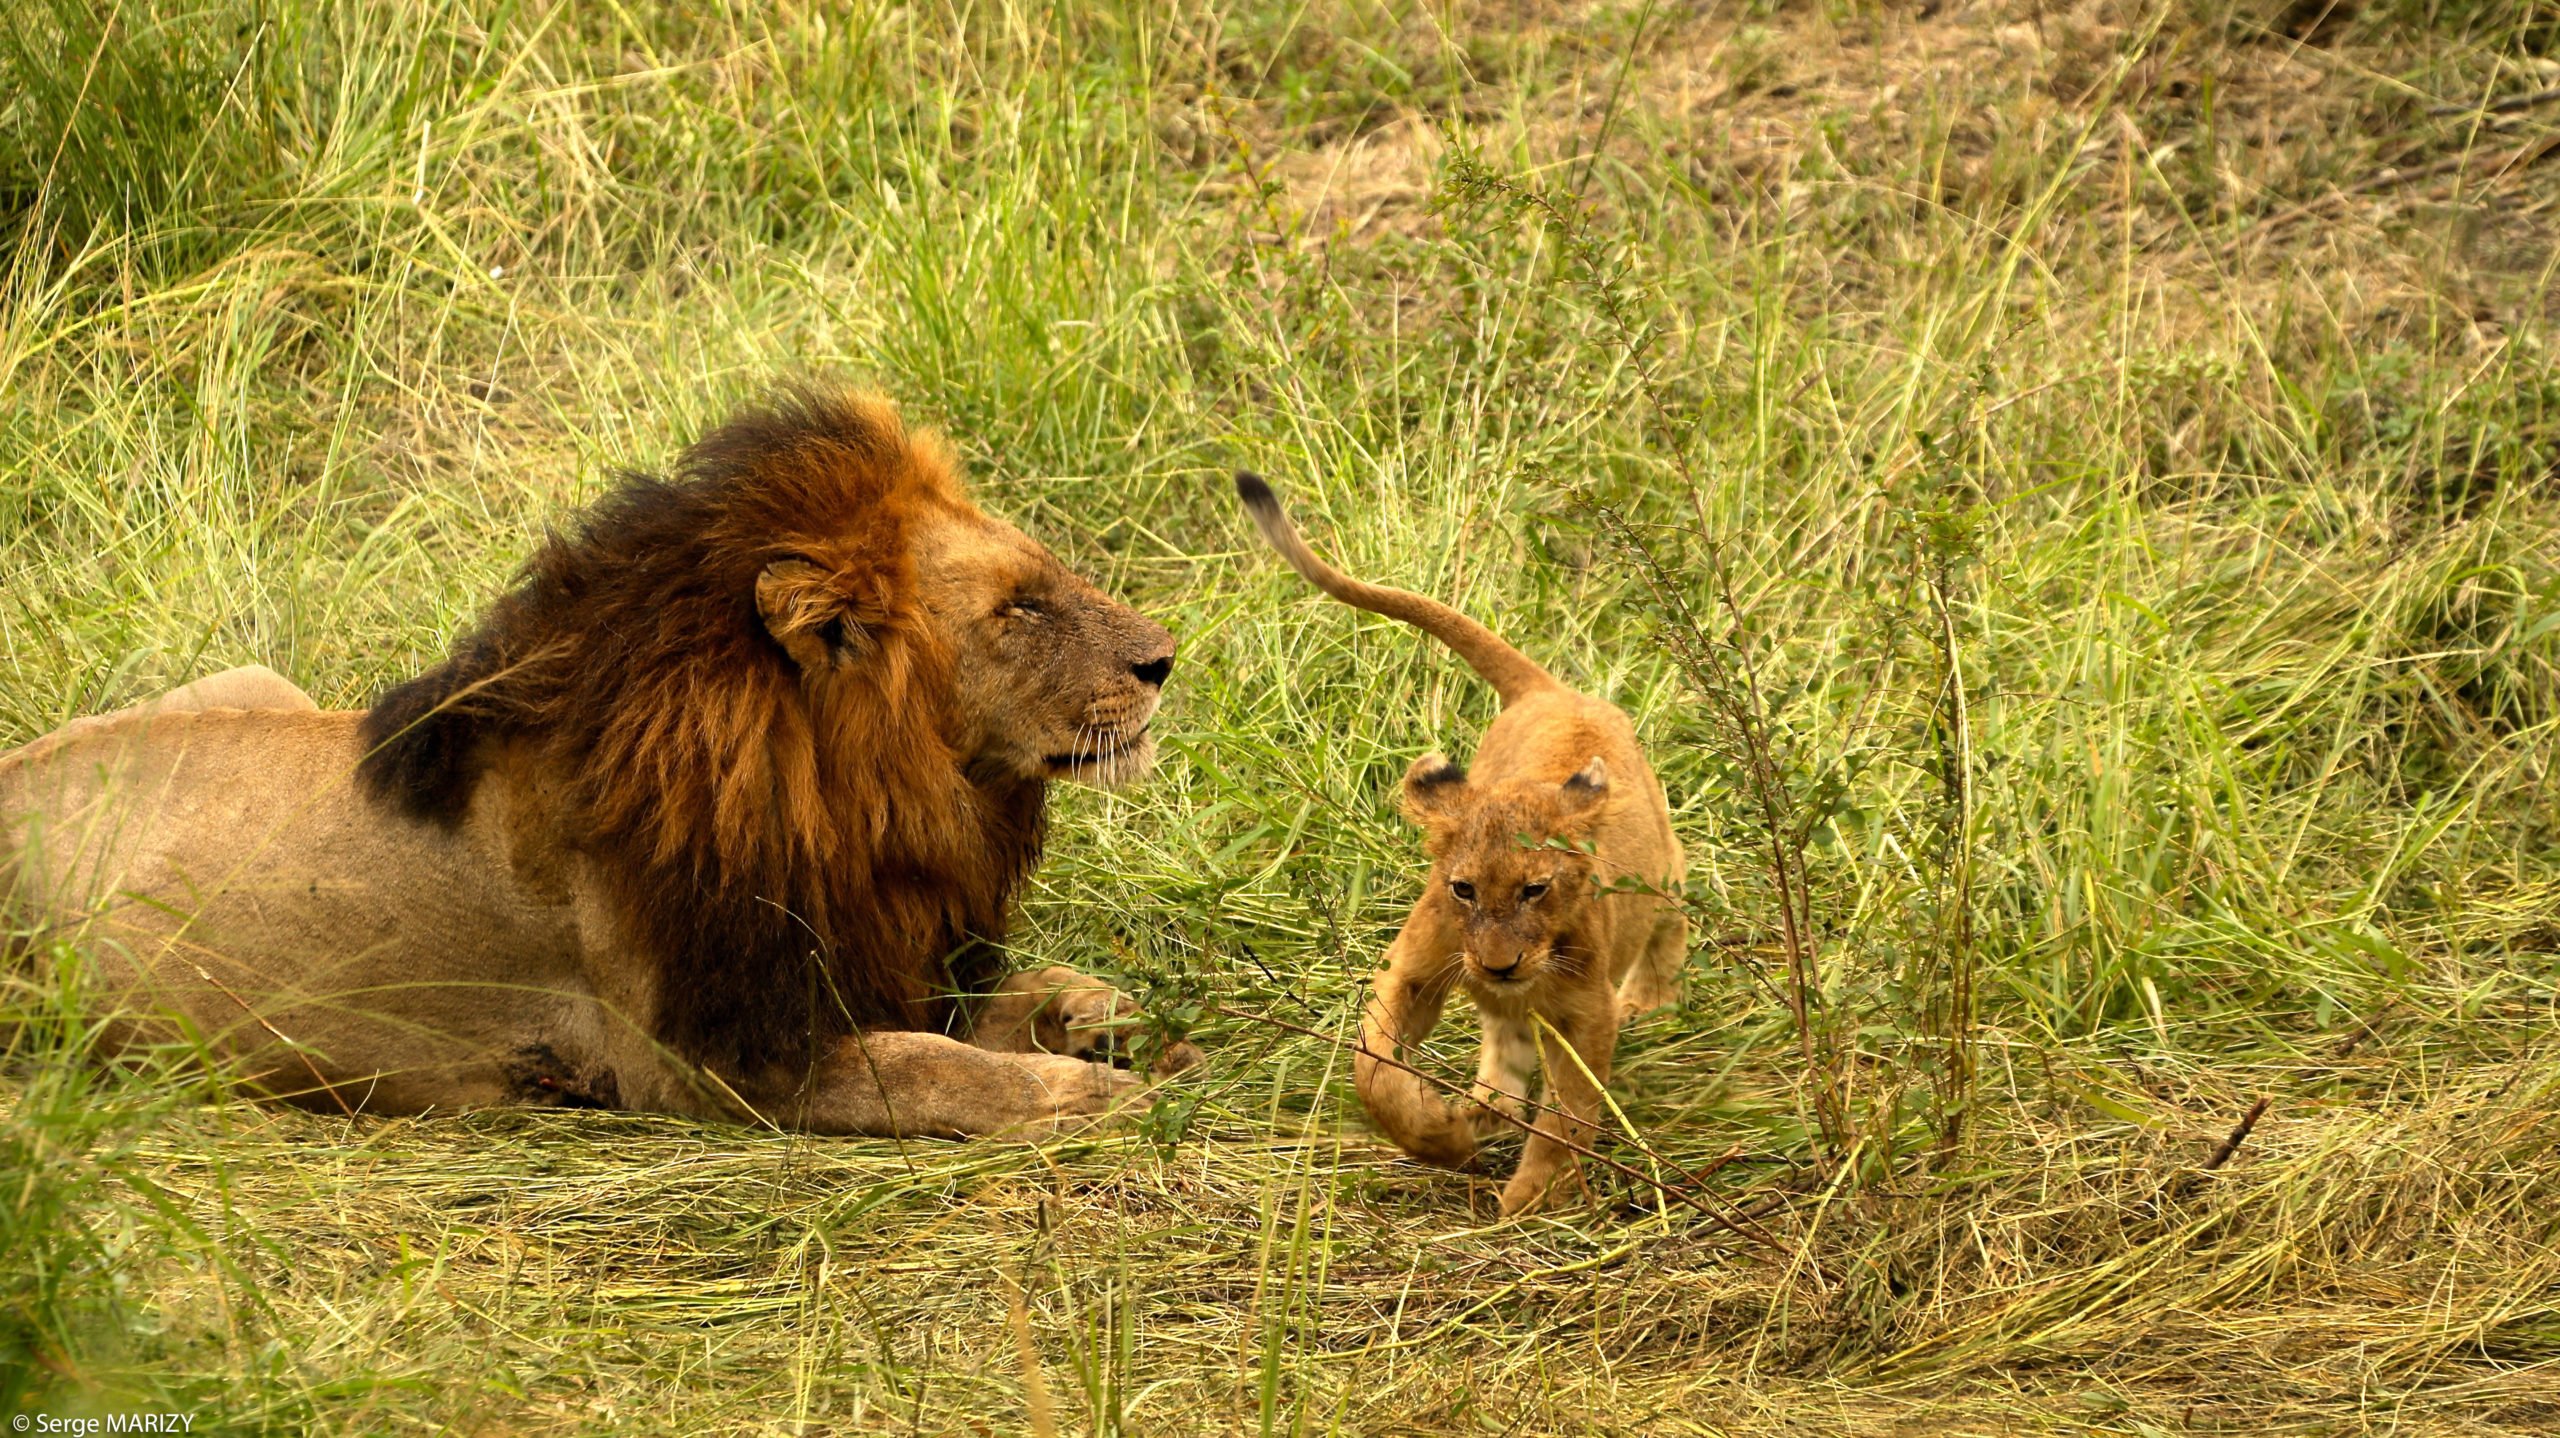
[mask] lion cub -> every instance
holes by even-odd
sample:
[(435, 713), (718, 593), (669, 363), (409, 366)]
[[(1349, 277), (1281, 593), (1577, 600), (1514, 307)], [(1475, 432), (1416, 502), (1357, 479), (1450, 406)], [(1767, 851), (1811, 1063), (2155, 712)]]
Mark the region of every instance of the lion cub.
[[(1675, 998), (1687, 950), (1685, 916), (1669, 897), (1685, 871), (1662, 791), (1622, 711), (1568, 688), (1481, 624), (1427, 597), (1348, 579), (1309, 551), (1264, 480), (1239, 472), (1236, 488), (1263, 535), (1298, 572), (1338, 601), (1413, 624), (1446, 644), (1497, 690), (1505, 707), (1485, 735), (1471, 773), (1435, 753), (1415, 761), (1403, 782), (1403, 809), (1423, 830), (1432, 866), (1423, 892), (1377, 974), (1355, 1061), (1356, 1086), (1373, 1121), (1411, 1155), (1450, 1167), (1468, 1166), (1482, 1137), (1504, 1126), (1494, 1108), (1528, 1120), (1531, 1070), (1543, 1066), (1544, 1092), (1521, 1163), (1500, 1197), (1505, 1217), (1538, 1207), (1560, 1177), (1580, 1178), (1576, 1153), (1593, 1135), (1620, 1025)], [(1453, 1108), (1398, 1062), (1434, 1029), (1452, 986), (1463, 987), (1478, 1007), (1484, 1037), (1473, 1103)]]

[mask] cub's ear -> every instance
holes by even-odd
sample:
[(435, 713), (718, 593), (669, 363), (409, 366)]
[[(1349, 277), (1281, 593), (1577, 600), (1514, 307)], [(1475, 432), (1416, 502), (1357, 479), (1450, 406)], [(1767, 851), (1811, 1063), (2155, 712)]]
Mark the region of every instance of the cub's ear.
[(1567, 816), (1593, 816), (1609, 795), (1610, 783), (1607, 768), (1602, 758), (1594, 756), (1579, 770), (1562, 782), (1559, 793), (1562, 813)]
[(1427, 825), (1454, 817), (1467, 795), (1467, 771), (1435, 750), (1416, 760), (1408, 770), (1402, 788), (1403, 807), (1406, 817), (1417, 824)]
[(794, 556), (773, 561), (759, 573), (755, 587), (755, 605), (768, 632), (804, 670), (817, 670), (864, 658), (876, 647), (849, 597), (842, 592), (826, 569), (805, 558)]

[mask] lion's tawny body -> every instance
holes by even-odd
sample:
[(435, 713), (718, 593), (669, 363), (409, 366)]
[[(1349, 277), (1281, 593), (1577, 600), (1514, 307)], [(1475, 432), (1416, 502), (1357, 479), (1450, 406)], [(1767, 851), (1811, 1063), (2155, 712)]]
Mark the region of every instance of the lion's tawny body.
[(483, 785), (461, 825), (387, 824), (353, 784), (362, 712), (214, 709), (97, 722), (0, 764), (0, 811), (38, 814), (19, 860), (18, 897), (87, 951), (100, 986), (123, 999), (116, 1037), (126, 1043), (179, 1041), (181, 1022), (252, 1066), (247, 1076), (270, 1090), (301, 1093), (325, 1078), (356, 1106), (392, 1114), (514, 1100), (506, 1066), (521, 1050), (546, 1049), (569, 1071), (611, 1075), (637, 1108), (683, 1106), (666, 1066), (631, 1026), (608, 1024), (598, 976), (583, 971), (569, 855), (527, 818), (510, 785)]

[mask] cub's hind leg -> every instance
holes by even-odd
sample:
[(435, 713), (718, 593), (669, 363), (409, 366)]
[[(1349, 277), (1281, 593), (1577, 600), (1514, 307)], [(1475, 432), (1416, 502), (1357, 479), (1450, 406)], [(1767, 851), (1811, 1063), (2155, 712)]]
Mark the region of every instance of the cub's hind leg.
[(266, 665), (250, 664), (209, 675), (119, 710), (76, 718), (33, 743), (69, 740), (148, 716), (191, 713), (212, 709), (315, 711), (318, 706), (306, 693)]
[(219, 708), (266, 710), (315, 711), (318, 706), (304, 691), (280, 674), (263, 664), (249, 664), (203, 677), (135, 707), (157, 713), (188, 712)]
[(1663, 903), (1645, 945), (1617, 988), (1616, 1019), (1621, 1026), (1638, 1016), (1675, 1003), (1680, 996), (1681, 982), (1689, 951), (1687, 920), (1677, 904)]

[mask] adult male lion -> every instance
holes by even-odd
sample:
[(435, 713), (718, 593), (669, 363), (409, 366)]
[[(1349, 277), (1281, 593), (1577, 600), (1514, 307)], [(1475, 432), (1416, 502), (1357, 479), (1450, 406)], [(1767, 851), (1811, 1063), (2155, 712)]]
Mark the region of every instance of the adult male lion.
[(1132, 780), (1153, 763), (1150, 723), (1174, 657), (1170, 636), (968, 501), (939, 438), (907, 431), (884, 401), (797, 387), (715, 430), (685, 453), (672, 480), (633, 476), (540, 551), (442, 665), (384, 695), (369, 712), (324, 712), (269, 670), (232, 671), (122, 714), (82, 720), (0, 759), (1, 879), (27, 934), (80, 942), (123, 1004), (110, 1039), (124, 1045), (193, 1032), (266, 1091), (310, 1106), (395, 1112), (528, 1101), (748, 1117), (836, 1133), (970, 1135), (1033, 1127), (1104, 1109), (1137, 1080), (1092, 1060), (1127, 1000), (1068, 969), (1000, 977), (1008, 902), (1038, 857), (1048, 782)]

